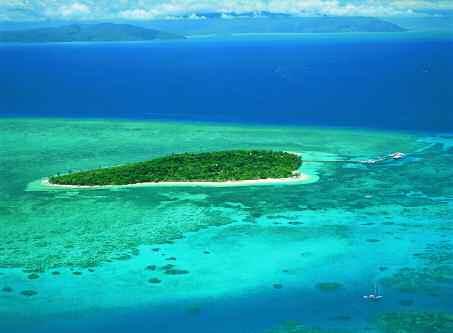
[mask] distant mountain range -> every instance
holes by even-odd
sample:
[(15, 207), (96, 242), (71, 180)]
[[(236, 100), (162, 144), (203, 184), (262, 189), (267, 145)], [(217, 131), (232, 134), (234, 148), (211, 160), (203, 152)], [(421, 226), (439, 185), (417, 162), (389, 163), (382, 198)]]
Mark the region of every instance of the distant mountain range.
[(366, 17), (302, 17), (264, 12), (257, 13), (206, 13), (192, 14), (191, 18), (181, 17), (168, 20), (154, 20), (138, 22), (134, 25), (118, 23), (75, 24), (65, 25), (53, 23), (46, 27), (36, 27), (25, 30), (12, 29), (0, 31), (0, 42), (19, 42), (23, 43), (32, 42), (91, 42), (114, 41), (144, 41), (155, 40), (184, 39), (184, 36), (209, 34), (222, 35), (241, 33), (336, 33), (359, 32), (401, 32), (406, 30), (399, 25), (378, 18)]
[(98, 24), (75, 24), (57, 27), (51, 27), (22, 30), (0, 31), (0, 42), (19, 42), (23, 43), (36, 42), (91, 42), (114, 41), (143, 41), (169, 39), (182, 39), (186, 37), (175, 33), (169, 33), (158, 30), (152, 29), (126, 24), (100, 23)]
[(215, 34), (254, 33), (335, 33), (358, 32), (401, 32), (407, 30), (396, 24), (381, 19), (372, 17), (332, 17), (328, 16), (310, 17), (305, 17), (263, 12), (257, 13), (244, 13), (240, 14), (228, 13), (198, 13), (195, 17), (199, 19), (191, 19), (183, 18), (171, 20), (158, 20), (139, 23), (145, 26), (186, 35)]

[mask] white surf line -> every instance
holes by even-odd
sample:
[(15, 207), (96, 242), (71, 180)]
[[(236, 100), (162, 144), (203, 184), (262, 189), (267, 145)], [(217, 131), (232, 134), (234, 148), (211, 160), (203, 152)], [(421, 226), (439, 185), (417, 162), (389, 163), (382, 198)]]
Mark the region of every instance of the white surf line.
[(303, 163), (330, 163), (328, 162), (337, 163), (365, 163), (364, 161), (350, 160), (304, 160)]
[(402, 153), (396, 152), (398, 153), (393, 153), (385, 156), (376, 158), (377, 159), (361, 160), (303, 160), (303, 163), (350, 163), (369, 164), (373, 164), (389, 160), (395, 160), (404, 159), (409, 154)]

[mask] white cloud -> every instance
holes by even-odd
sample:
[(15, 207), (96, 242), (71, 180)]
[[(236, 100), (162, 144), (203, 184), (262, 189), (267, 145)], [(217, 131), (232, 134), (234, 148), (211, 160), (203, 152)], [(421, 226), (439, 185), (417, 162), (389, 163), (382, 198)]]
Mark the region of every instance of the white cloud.
[(81, 16), (85, 15), (90, 14), (91, 11), (89, 6), (85, 4), (76, 2), (68, 5), (64, 5), (59, 8), (59, 13), (64, 17)]
[(437, 0), (439, 1), (433, 0), (429, 1), (425, 0), (392, 0), (392, 6), (396, 8), (406, 9), (410, 8), (414, 10), (453, 10), (453, 0)]
[(187, 19), (196, 20), (207, 19), (203, 16), (195, 13), (199, 11), (203, 8), (199, 6), (186, 5), (183, 1), (173, 1), (169, 3), (163, 3), (156, 5), (149, 5), (147, 6), (143, 4), (143, 8), (128, 9), (122, 11), (117, 15), (121, 18), (135, 20), (146, 20), (156, 18), (167, 19), (171, 19), (180, 18), (183, 16)]
[(221, 16), (222, 19), (234, 19), (237, 18), (233, 15), (225, 13), (222, 13)]
[(118, 18), (134, 20), (146, 20), (160, 18), (169, 18), (204, 19), (201, 15), (196, 13), (211, 12), (225, 13), (223, 18), (229, 18), (228, 14), (232, 12), (237, 14), (250, 13), (258, 13), (262, 11), (300, 15), (383, 16), (415, 15), (421, 11), (434, 10), (453, 10), (453, 0), (0, 0), (0, 18), (8, 16), (13, 20), (15, 14), (19, 20), (19, 15), (29, 12), (43, 19), (49, 18), (54, 19), (111, 19)]
[(185, 17), (186, 19), (193, 20), (203, 20), (208, 19), (204, 16), (200, 15), (193, 13)]
[(133, 20), (146, 20), (154, 18), (156, 15), (156, 13), (152, 11), (148, 11), (143, 9), (128, 9), (130, 10), (125, 10), (120, 12), (118, 15), (121, 18)]
[(152, 12), (154, 17), (163, 16), (170, 16), (187, 15), (188, 13), (207, 12), (211, 11), (225, 13), (224, 18), (229, 18), (227, 13), (250, 13), (266, 11), (277, 13), (283, 13), (299, 15), (314, 15), (367, 16), (382, 16), (413, 15), (417, 10), (438, 9), (453, 9), (453, 0), (441, 0), (437, 1), (431, 0), (365, 0), (358, 1), (332, 0), (195, 0), (170, 0), (166, 2), (155, 0), (141, 0), (139, 2), (147, 12)]

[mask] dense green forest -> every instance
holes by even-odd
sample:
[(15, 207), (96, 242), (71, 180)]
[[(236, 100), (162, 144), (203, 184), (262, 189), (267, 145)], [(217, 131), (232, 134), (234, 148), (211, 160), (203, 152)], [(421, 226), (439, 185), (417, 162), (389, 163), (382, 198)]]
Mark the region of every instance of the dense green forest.
[(53, 184), (68, 185), (86, 185), (90, 186), (109, 185), (123, 185), (150, 182), (193, 181), (206, 181), (217, 182), (237, 180), (250, 180), (274, 178), (284, 178), (291, 177), (300, 166), (302, 162), (300, 157), (292, 153), (257, 150), (234, 150), (232, 151), (225, 151), (202, 153), (197, 154), (193, 153), (176, 154), (147, 161), (106, 168), (67, 174), (50, 177), (49, 182)]

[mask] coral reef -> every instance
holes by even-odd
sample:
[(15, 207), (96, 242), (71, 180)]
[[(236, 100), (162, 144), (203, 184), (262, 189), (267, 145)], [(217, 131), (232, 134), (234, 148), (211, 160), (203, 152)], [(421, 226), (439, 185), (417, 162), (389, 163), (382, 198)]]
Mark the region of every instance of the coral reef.
[(7, 286), (6, 286), (2, 288), (1, 291), (6, 293), (10, 293), (14, 291), (13, 290), (11, 287)]
[(270, 330), (266, 331), (266, 333), (353, 333), (346, 331), (342, 330), (330, 329), (324, 329), (312, 327), (305, 326), (294, 321), (289, 321), (284, 323), (280, 326)]
[(376, 319), (377, 327), (384, 333), (449, 333), (453, 332), (453, 315), (445, 313), (415, 312), (401, 312), (399, 313), (388, 313), (381, 315)]
[(169, 269), (165, 271), (165, 274), (170, 275), (182, 275), (189, 274), (189, 272), (188, 270), (180, 269)]
[(434, 245), (428, 245), (423, 252), (413, 254), (420, 264), (415, 267), (405, 267), (400, 269), (391, 276), (384, 277), (381, 281), (382, 285), (398, 289), (403, 292), (412, 293), (428, 293), (432, 295), (436, 295), (439, 289), (445, 286), (451, 286), (453, 283), (453, 246), (446, 242)]
[(37, 292), (33, 290), (25, 290), (20, 293), (24, 296), (29, 297), (37, 295)]
[(321, 282), (323, 283), (318, 283), (316, 286), (317, 289), (323, 292), (333, 292), (337, 291), (342, 288), (343, 288), (343, 285), (341, 283), (333, 282)]

